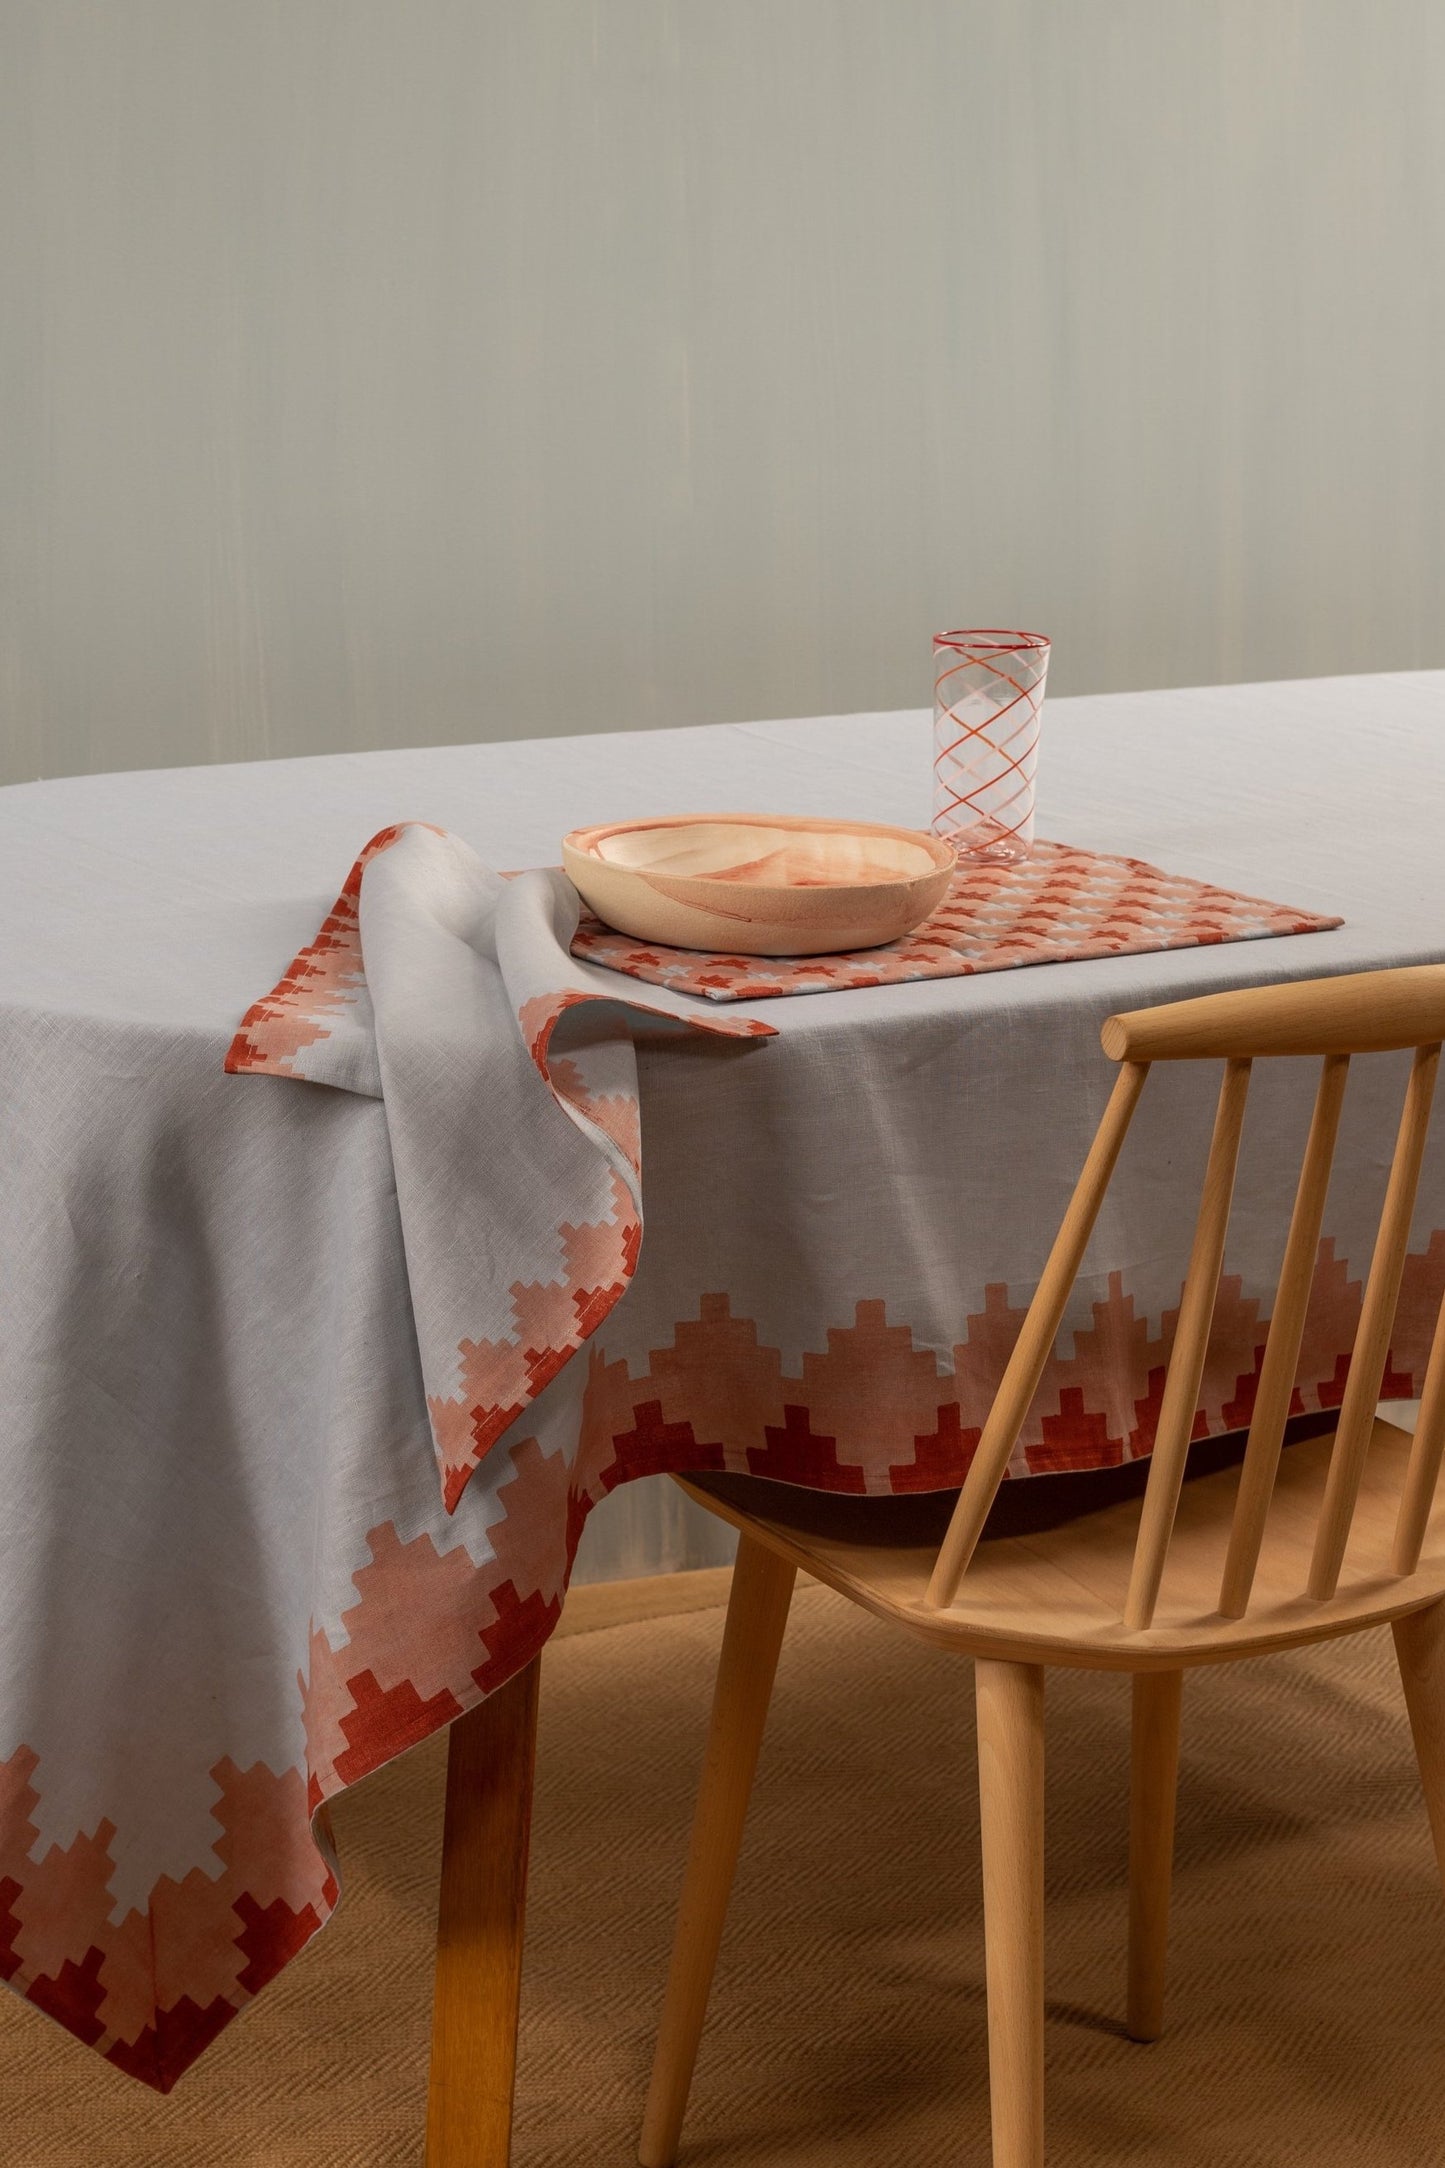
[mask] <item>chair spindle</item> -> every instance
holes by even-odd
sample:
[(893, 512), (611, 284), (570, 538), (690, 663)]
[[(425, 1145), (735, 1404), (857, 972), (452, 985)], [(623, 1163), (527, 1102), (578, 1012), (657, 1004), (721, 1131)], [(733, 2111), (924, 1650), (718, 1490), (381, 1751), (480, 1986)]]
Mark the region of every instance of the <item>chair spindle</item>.
[(1309, 1596), (1325, 1602), (1335, 1595), (1353, 1518), (1392, 1331), (1440, 1057), (1440, 1043), (1416, 1048), (1331, 1458), (1316, 1534), (1308, 1584)]
[(1392, 1559), (1393, 1570), (1402, 1577), (1414, 1573), (1418, 1567), (1445, 1450), (1445, 1303), (1437, 1319), (1400, 1506)]
[(1184, 1475), (1219, 1283), (1251, 1067), (1249, 1059), (1226, 1061), (1178, 1322), (1158, 1423), (1125, 1610), (1125, 1627), (1142, 1631), (1152, 1623)]
[(1324, 1060), (1295, 1200), (1236, 1501), (1219, 1602), (1221, 1616), (1242, 1618), (1248, 1607), (1280, 1459), (1317, 1259), (1324, 1211), (1349, 1066), (1349, 1055), (1330, 1055)]
[(1436, 1073), (1441, 1065), (1441, 1046), (1416, 1048), (1393, 1158), (1367, 1283), (1337, 1427), (1309, 1572), (1309, 1592), (1317, 1602), (1328, 1602), (1337, 1589), (1361, 1484), (1395, 1317), (1421, 1164), (1424, 1156)]
[(1445, 1450), (1445, 1303), (1441, 1307), (1435, 1330), (1410, 1457), (1403, 1486), (1392, 1559), (1393, 1571), (1407, 1576), (1417, 1569)]
[(970, 1561), (1048, 1361), (1087, 1244), (1148, 1072), (1148, 1063), (1123, 1063), (988, 1416), (927, 1587), (928, 1608), (948, 1609)]

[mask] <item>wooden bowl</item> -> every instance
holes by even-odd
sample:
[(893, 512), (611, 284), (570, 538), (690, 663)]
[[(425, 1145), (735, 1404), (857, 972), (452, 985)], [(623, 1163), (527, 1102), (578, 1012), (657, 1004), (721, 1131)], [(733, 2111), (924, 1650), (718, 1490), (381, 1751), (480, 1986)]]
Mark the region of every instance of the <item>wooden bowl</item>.
[(574, 831), (562, 844), (565, 869), (589, 907), (610, 927), (648, 943), (754, 955), (808, 955), (873, 947), (907, 934), (934, 909), (947, 891), (956, 860), (951, 846), (927, 832), (865, 823), (743, 814), (686, 816), (611, 824)]

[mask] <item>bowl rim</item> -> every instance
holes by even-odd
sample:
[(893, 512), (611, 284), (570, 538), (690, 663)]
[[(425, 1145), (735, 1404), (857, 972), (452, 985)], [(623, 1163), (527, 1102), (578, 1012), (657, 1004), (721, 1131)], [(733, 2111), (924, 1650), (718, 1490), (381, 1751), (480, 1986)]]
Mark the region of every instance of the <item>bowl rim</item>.
[(736, 825), (818, 833), (827, 832), (884, 837), (922, 845), (933, 860), (930, 868), (914, 873), (900, 873), (881, 880), (807, 884), (811, 895), (861, 895), (933, 880), (941, 873), (952, 872), (958, 863), (955, 846), (928, 830), (835, 817), (782, 815), (740, 812), (709, 812), (630, 819), (575, 829), (563, 838), (562, 849), (625, 877), (713, 885), (735, 893), (748, 890), (779, 894), (796, 892), (802, 884), (783, 881), (725, 881), (716, 874), (650, 874), (647, 868), (623, 866), (602, 856), (596, 846), (611, 836), (639, 831), (707, 825)]

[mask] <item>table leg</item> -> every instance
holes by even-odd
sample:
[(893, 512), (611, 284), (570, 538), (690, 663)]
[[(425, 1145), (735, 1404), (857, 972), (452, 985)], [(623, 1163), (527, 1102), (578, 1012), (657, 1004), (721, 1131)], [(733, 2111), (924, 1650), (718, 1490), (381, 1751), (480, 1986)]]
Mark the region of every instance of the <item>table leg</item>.
[(509, 2161), (540, 1667), (540, 1657), (453, 1724), (450, 1733), (436, 1959), (426, 2152), (426, 2168), (508, 2168)]

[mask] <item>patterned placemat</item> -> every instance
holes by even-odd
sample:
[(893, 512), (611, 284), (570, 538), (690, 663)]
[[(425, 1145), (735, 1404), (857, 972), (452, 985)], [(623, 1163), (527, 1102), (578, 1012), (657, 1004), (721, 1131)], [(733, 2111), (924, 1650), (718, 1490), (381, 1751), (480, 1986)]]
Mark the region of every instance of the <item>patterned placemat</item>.
[(714, 1001), (749, 1000), (987, 972), (1053, 962), (1084, 960), (1330, 930), (1343, 920), (1243, 895), (1191, 878), (1170, 875), (1149, 863), (1058, 843), (1040, 842), (1023, 865), (959, 867), (944, 903), (909, 936), (875, 949), (799, 958), (768, 958), (650, 946), (607, 928), (585, 911), (572, 944), (572, 955), (635, 978)]

